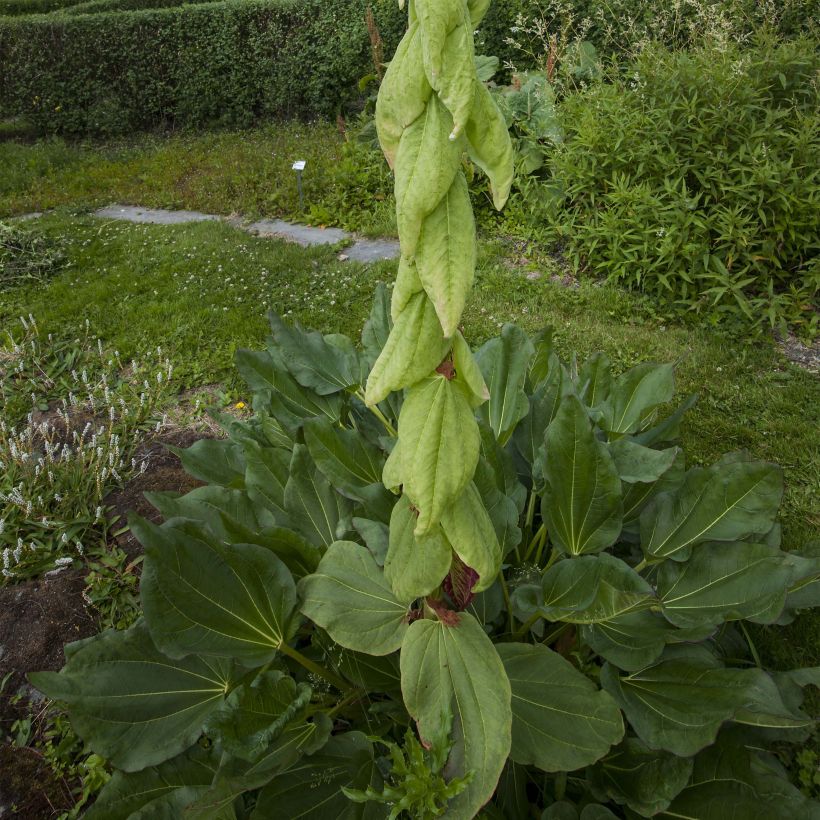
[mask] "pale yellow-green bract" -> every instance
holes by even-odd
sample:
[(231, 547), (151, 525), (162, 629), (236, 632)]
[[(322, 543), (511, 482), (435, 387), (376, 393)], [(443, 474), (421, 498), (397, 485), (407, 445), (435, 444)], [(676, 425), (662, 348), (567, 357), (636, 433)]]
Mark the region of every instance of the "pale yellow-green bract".
[[(408, 29), (385, 74), (376, 107), (376, 127), (382, 149), (395, 175), (395, 194), (401, 255), (390, 307), (392, 328), (366, 383), (365, 402), (372, 407), (385, 401), (393, 391), (404, 390), (396, 441), (382, 471), (382, 481), (389, 491), (401, 494), (391, 516), (383, 579), (392, 592), (381, 639), (394, 640), (393, 609), (425, 597), (434, 608), (453, 566), (467, 565), (477, 576), (472, 591), (488, 590), (500, 572), (503, 550), (474, 478), (482, 442), (475, 411), (494, 397), (492, 420), (507, 419), (503, 400), (498, 408), (498, 386), (484, 381), (489, 370), (480, 367), (459, 328), (476, 270), (475, 226), (464, 167), (469, 160), (487, 175), (496, 208), (502, 208), (513, 180), (513, 152), (504, 118), (477, 74), (472, 33), (487, 11), (490, 0), (409, 0)], [(448, 764), (452, 777), (470, 776), (469, 784), (446, 808), (452, 820), (471, 820), (491, 797), (510, 749), (511, 693), (502, 662), (480, 625), (464, 612), (444, 618), (424, 617), (402, 635), (401, 664), (404, 701), (424, 741), (445, 730), (441, 715), (453, 713), (453, 747)]]

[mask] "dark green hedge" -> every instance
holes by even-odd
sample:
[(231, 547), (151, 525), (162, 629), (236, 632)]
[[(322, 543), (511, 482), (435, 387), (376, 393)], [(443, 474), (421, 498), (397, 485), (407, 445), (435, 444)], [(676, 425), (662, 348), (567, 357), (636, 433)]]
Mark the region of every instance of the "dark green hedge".
[(84, 0), (68, 7), (63, 10), (65, 14), (74, 15), (95, 14), (112, 11), (127, 11), (170, 8), (185, 5), (194, 4), (211, 3), (215, 0)]
[(7, 16), (13, 17), (14, 16), (36, 14), (44, 14), (64, 9), (73, 6), (81, 0), (0, 0), (0, 17)]
[[(0, 18), (0, 112), (27, 117), (44, 130), (71, 133), (117, 133), (157, 126), (246, 125), (263, 116), (333, 116), (354, 92), (358, 79), (373, 71), (365, 19), (366, 0), (227, 0), (223, 2), (158, 9), (69, 16), (65, 14)], [(406, 22), (393, 3), (373, 3), (385, 41), (385, 54), (390, 55)]]

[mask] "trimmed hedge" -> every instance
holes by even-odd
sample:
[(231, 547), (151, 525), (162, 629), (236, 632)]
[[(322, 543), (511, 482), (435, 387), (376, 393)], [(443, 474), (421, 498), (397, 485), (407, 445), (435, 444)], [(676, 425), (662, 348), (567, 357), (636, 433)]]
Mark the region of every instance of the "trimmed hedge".
[(40, 14), (45, 14), (62, 10), (75, 5), (82, 0), (0, 0), (0, 18), (6, 16), (11, 17), (23, 15)]
[[(276, 116), (333, 116), (355, 91), (357, 80), (373, 70), (365, 18), (366, 0), (227, 0), (220, 2), (150, 10), (112, 12), (72, 16), (64, 14), (0, 19), (0, 112), (24, 117), (49, 132), (114, 134), (158, 126), (248, 125), (258, 118)], [(392, 2), (372, 4), (385, 42), (385, 55), (391, 55), (406, 22)]]
[(69, 15), (77, 15), (94, 14), (112, 11), (128, 11), (170, 8), (184, 5), (210, 3), (215, 0), (83, 0), (65, 8), (63, 12)]

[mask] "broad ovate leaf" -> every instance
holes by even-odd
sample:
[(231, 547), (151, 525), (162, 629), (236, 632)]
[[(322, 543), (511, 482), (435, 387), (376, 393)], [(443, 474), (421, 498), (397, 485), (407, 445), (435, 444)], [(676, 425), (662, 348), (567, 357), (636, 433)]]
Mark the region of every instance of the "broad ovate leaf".
[(761, 544), (716, 544), (703, 544), (686, 563), (666, 562), (659, 569), (657, 583), (658, 594), (664, 616), (675, 625), (684, 628), (718, 624), (728, 620), (746, 619), (761, 623), (774, 623), (784, 607), (791, 570), (784, 554), (778, 549)]
[(425, 534), (441, 520), (443, 514), (453, 504), (472, 478), (477, 463), (480, 443), (478, 429), (466, 391), (460, 383), (437, 374), (408, 390), (399, 418), (399, 434), (401, 450), (401, 470), (405, 491), (419, 512), (416, 528), (417, 535)]
[(634, 433), (642, 429), (658, 406), (671, 400), (674, 394), (674, 369), (672, 364), (663, 364), (643, 363), (632, 368), (617, 378), (612, 385), (608, 398), (601, 404), (602, 418), (602, 425), (612, 439), (624, 434)]
[(370, 406), (380, 403), (392, 392), (413, 385), (433, 371), (446, 355), (448, 348), (434, 305), (423, 291), (412, 295), (407, 304), (396, 316), (386, 344), (371, 371), (367, 381), (366, 402)]
[(529, 411), (529, 403), (524, 387), (529, 364), (534, 352), (534, 346), (526, 333), (514, 325), (505, 324), (500, 336), (487, 341), (476, 353), (476, 359), (490, 394), (489, 402), (481, 407), (481, 414), (493, 431), (500, 445), (506, 444), (518, 423)]
[(352, 503), (336, 492), (325, 476), (315, 465), (306, 445), (295, 445), (290, 464), (290, 472), (284, 492), (285, 509), (291, 526), (313, 544), (321, 549), (328, 546), (342, 536), (348, 527)]
[(598, 552), (612, 545), (620, 534), (622, 526), (622, 506), (621, 483), (614, 462), (605, 445), (596, 439), (592, 424), (581, 402), (573, 395), (568, 395), (562, 401), (558, 412), (548, 428), (545, 437), (546, 454), (544, 471), (547, 487), (542, 503), (542, 513), (551, 539), (559, 549), (572, 555)]
[(628, 483), (651, 483), (657, 481), (672, 465), (677, 457), (680, 450), (675, 447), (664, 450), (655, 450), (638, 444), (628, 437), (622, 437), (609, 444), (608, 449), (615, 463), (617, 471), (622, 481)]
[(598, 654), (618, 668), (629, 671), (637, 671), (651, 664), (660, 657), (674, 628), (661, 616), (643, 609), (598, 622), (581, 625), (581, 639)]
[(640, 517), (641, 546), (648, 559), (686, 561), (691, 554), (692, 547), (707, 541), (732, 541), (748, 539), (770, 532), (783, 494), (782, 469), (770, 463), (741, 460), (720, 463), (709, 468), (693, 468), (686, 475), (683, 485), (676, 491), (660, 494), (645, 508)]
[(253, 544), (223, 545), (193, 521), (175, 519), (161, 527), (137, 517), (131, 517), (131, 529), (145, 548), (146, 556), (141, 582), (142, 601), (148, 626), (155, 645), (172, 658), (181, 658), (194, 653), (217, 657), (229, 657), (249, 666), (260, 665), (271, 660), (292, 633), (296, 597), (294, 581), (286, 566), (269, 549)]
[(428, 296), (433, 303), (442, 326), (444, 336), (449, 338), (456, 332), (473, 282), (476, 259), (475, 227), (467, 183), (463, 173), (458, 171), (448, 191), (435, 209), (423, 220), (416, 250), (415, 261), (418, 274)]
[(186, 472), (201, 481), (231, 488), (244, 488), (245, 466), (242, 446), (230, 440), (204, 438), (197, 441), (186, 449), (170, 448), (179, 458)]
[(394, 506), (389, 529), (389, 545), (384, 565), (384, 574), (398, 600), (407, 602), (428, 595), (437, 588), (450, 570), (452, 558), (452, 550), (440, 526), (434, 528), (424, 536), (415, 536), (417, 514), (404, 494)]
[(258, 676), (249, 684), (243, 684), (232, 691), (221, 706), (208, 720), (208, 731), (218, 736), (225, 752), (233, 756), (249, 761), (256, 761), (268, 747), (305, 708), (310, 702), (312, 688), (306, 683), (297, 684), (294, 679), (279, 671), (268, 671)]
[(95, 637), (67, 646), (67, 663), (60, 673), (42, 672), (30, 675), (32, 684), (49, 697), (66, 703), (74, 730), (99, 753), (120, 769), (131, 772), (159, 764), (191, 746), (201, 734), (204, 722), (220, 705), (233, 684), (233, 664), (228, 660), (190, 655), (180, 660), (172, 660), (158, 651), (143, 620), (126, 631), (108, 630)]
[(282, 820), (286, 818), (305, 820), (359, 820), (363, 816), (362, 807), (348, 800), (342, 788), (365, 789), (379, 776), (375, 773), (372, 744), (362, 732), (350, 732), (332, 737), (319, 752), (304, 757), (295, 765), (273, 779), (259, 794), (251, 820)]
[(470, 159), (488, 176), (496, 209), (501, 210), (507, 201), (512, 183), (514, 171), (512, 144), (506, 122), (491, 94), (485, 85), (479, 82), (475, 84), (473, 107), (465, 131)]
[(422, 741), (439, 736), (443, 719), (452, 714), (452, 748), (445, 773), (448, 778), (473, 775), (468, 787), (448, 804), (447, 817), (456, 820), (471, 820), (492, 795), (510, 750), (512, 714), (510, 685), (503, 665), (495, 648), (479, 623), (469, 613), (459, 613), (457, 623), (453, 625), (426, 619), (416, 621), (410, 626), (402, 646), (400, 662), (402, 690), (406, 707), (416, 721)]
[(625, 731), (620, 711), (611, 696), (601, 690), (560, 655), (541, 645), (507, 643), (496, 646), (511, 684), (512, 700), (512, 734), (511, 759), (522, 765), (534, 765), (547, 772), (570, 771), (592, 764), (606, 754), (612, 745), (620, 741)]
[(678, 654), (637, 672), (621, 677), (610, 664), (604, 664), (601, 675), (601, 683), (624, 711), (633, 729), (648, 746), (686, 757), (713, 743), (721, 726), (728, 720), (735, 719), (752, 725), (774, 727), (795, 727), (806, 724), (806, 719), (790, 712), (784, 704), (772, 679), (760, 669), (733, 669), (721, 667), (714, 659), (705, 656)]
[(213, 748), (206, 749), (199, 745), (194, 745), (183, 753), (156, 766), (150, 766), (137, 772), (115, 771), (112, 777), (97, 796), (92, 806), (82, 816), (88, 820), (129, 820), (141, 811), (148, 817), (150, 812), (161, 811), (184, 790), (186, 799), (190, 799), (192, 791), (208, 787), (214, 779), (219, 760)]
[(544, 617), (552, 621), (562, 621), (580, 624), (601, 623), (648, 607), (656, 600), (651, 585), (623, 561), (606, 553), (562, 560), (547, 570), (542, 579), (542, 598), (540, 610)]
[(406, 633), (408, 608), (397, 599), (379, 566), (367, 548), (353, 542), (341, 541), (330, 546), (315, 573), (301, 580), (298, 586), (302, 613), (327, 631), (335, 642), (346, 648), (372, 655), (385, 655), (399, 648)]
[(441, 525), (447, 540), (463, 563), (479, 574), (473, 591), (481, 592), (489, 588), (495, 580), (501, 567), (502, 552), (493, 523), (486, 509), (475, 483), (471, 481), (457, 500), (442, 516)]
[(693, 769), (693, 761), (670, 753), (651, 749), (637, 738), (628, 737), (587, 773), (595, 797), (625, 805), (644, 817), (651, 817), (666, 809), (672, 801), (688, 783)]
[(269, 317), (273, 335), (282, 359), (290, 372), (299, 384), (312, 390), (322, 396), (354, 388), (362, 383), (362, 363), (351, 341), (346, 337), (338, 335), (324, 336), (316, 331), (306, 331), (297, 325), (285, 324), (278, 315), (271, 313)]

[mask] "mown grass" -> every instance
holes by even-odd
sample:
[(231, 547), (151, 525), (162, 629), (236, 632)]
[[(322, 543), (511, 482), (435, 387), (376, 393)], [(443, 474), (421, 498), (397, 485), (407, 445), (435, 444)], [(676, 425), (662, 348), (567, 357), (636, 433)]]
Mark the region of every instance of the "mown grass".
[[(356, 172), (341, 179), (338, 173), (344, 141), (337, 128), (326, 123), (285, 123), (243, 131), (218, 131), (201, 134), (141, 135), (139, 139), (99, 143), (89, 142), (71, 143), (57, 137), (27, 143), (10, 140), (0, 143), (0, 218), (66, 206), (78, 212), (117, 202), (153, 207), (194, 209), (223, 215), (303, 217), (327, 212), (324, 202), (348, 199), (356, 185)], [(337, 222), (372, 233), (391, 229), (393, 215), (363, 187), (354, 212), (337, 212)], [(300, 209), (293, 161), (306, 160), (307, 166), (303, 176), (305, 209)]]

